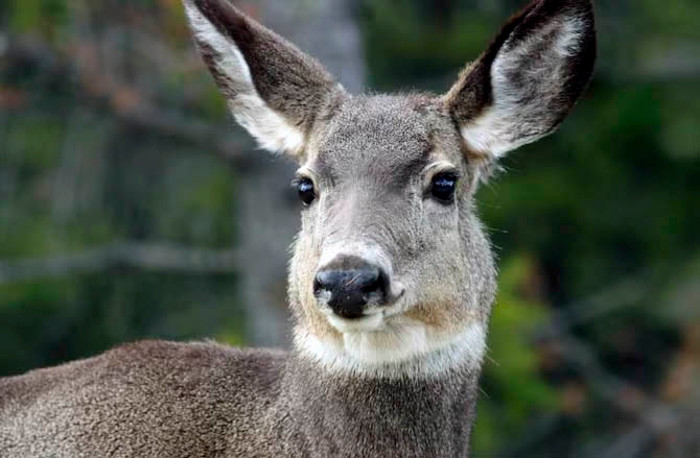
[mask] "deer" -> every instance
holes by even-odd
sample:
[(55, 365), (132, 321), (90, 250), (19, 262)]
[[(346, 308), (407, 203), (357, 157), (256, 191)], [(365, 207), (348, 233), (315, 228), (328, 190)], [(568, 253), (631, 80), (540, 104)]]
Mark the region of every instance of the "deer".
[(183, 343), (148, 341), (124, 345), (95, 357), (0, 380), (0, 457), (468, 457), (497, 276), (496, 263), (484, 224), (479, 220), (475, 194), (480, 185), (489, 179), (506, 153), (553, 133), (584, 94), (593, 73), (597, 53), (593, 5), (590, 0), (534, 0), (511, 18), (481, 56), (467, 66), (446, 94), (350, 95), (321, 64), (225, 0), (183, 0), (194, 41), (235, 119), (268, 151), (288, 155), (300, 164), (293, 184), (303, 204), (300, 233), (295, 241), (289, 271), (288, 301), (294, 320), (293, 350), (237, 349), (210, 341)]

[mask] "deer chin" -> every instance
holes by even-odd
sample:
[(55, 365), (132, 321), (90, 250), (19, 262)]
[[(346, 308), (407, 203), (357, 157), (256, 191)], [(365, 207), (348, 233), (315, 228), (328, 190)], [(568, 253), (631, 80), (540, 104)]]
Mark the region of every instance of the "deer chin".
[(385, 329), (384, 317), (382, 313), (375, 313), (361, 317), (363, 318), (348, 320), (333, 314), (328, 314), (328, 319), (331, 325), (338, 331), (343, 334), (354, 333), (369, 333), (380, 332)]
[(299, 327), (294, 340), (300, 354), (317, 362), (333, 373), (363, 376), (397, 378), (408, 376), (422, 377), (439, 375), (453, 369), (478, 369), (483, 361), (486, 337), (484, 325), (480, 322), (472, 322), (457, 330), (446, 331), (434, 329), (422, 322), (400, 315), (387, 316), (376, 314), (357, 320), (329, 319), (330, 323), (340, 334), (318, 336)]

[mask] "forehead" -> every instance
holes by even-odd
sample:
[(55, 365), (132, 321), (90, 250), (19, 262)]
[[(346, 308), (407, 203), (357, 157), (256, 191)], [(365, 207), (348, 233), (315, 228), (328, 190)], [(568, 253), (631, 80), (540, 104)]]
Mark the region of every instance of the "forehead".
[(436, 150), (452, 149), (449, 141), (453, 125), (441, 111), (437, 102), (427, 97), (417, 96), (372, 96), (354, 98), (347, 101), (333, 117), (319, 137), (313, 161), (317, 170), (335, 175), (359, 174), (377, 176), (394, 176), (408, 170), (426, 166), (434, 157)]

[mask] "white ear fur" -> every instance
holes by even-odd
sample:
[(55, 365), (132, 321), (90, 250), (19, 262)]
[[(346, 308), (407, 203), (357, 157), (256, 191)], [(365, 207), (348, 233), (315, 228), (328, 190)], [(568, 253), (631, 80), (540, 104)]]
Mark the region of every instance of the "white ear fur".
[(261, 147), (272, 152), (285, 152), (293, 155), (299, 153), (303, 148), (305, 141), (304, 133), (293, 125), (279, 113), (269, 107), (259, 94), (253, 81), (249, 67), (237, 45), (227, 37), (219, 32), (216, 27), (188, 0), (184, 6), (197, 42), (207, 44), (218, 56), (215, 60), (215, 64), (219, 73), (228, 80), (227, 84), (231, 84), (233, 96), (228, 98), (228, 105), (236, 120), (243, 127), (256, 139)]
[[(584, 18), (571, 17), (564, 19), (556, 18), (525, 40), (514, 43), (512, 37), (505, 42), (494, 61), (490, 72), (494, 103), (478, 117), (461, 127), (461, 132), (470, 150), (487, 153), (499, 159), (510, 151), (535, 141), (549, 134), (558, 127), (558, 122), (552, 122), (548, 127), (542, 127), (552, 115), (549, 109), (563, 91), (568, 77), (567, 72), (568, 59), (576, 55), (589, 28)], [(524, 86), (513, 81), (513, 75), (532, 81)], [(553, 38), (553, 42), (544, 53), (541, 49), (545, 41)], [(534, 66), (526, 61), (540, 59), (539, 66)]]

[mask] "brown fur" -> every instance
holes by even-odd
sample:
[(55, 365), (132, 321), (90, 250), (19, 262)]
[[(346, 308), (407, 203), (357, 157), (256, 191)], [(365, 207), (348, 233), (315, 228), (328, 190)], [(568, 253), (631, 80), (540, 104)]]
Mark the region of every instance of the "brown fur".
[[(315, 365), (282, 352), (242, 351), (211, 343), (178, 344), (163, 342), (144, 342), (115, 349), (100, 356), (55, 368), (39, 370), (17, 378), (3, 379), (0, 383), (0, 457), (214, 457), (339, 456), (433, 457), (465, 456), (470, 427), (465, 418), (475, 406), (476, 372), (469, 371), (440, 379), (417, 382), (411, 380), (379, 382), (339, 376), (318, 377)], [(435, 395), (445, 396), (438, 406), (431, 401)], [(403, 413), (404, 421), (396, 421), (398, 413)]]

